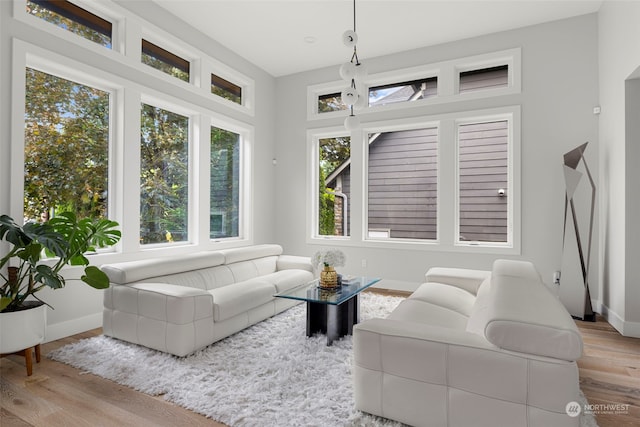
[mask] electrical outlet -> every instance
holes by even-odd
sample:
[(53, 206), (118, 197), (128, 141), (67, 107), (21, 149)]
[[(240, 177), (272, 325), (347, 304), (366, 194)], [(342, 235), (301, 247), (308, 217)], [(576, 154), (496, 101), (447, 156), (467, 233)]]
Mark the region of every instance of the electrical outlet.
[(367, 266), (367, 261), (366, 259), (362, 259), (361, 264), (362, 268), (366, 268)]

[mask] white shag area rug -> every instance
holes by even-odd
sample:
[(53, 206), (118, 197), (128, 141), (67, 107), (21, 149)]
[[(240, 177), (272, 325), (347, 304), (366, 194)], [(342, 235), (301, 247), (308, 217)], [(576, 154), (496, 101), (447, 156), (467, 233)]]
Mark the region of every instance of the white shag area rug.
[[(186, 357), (181, 358), (104, 336), (93, 337), (68, 345), (49, 353), (48, 357), (151, 395), (163, 395), (166, 400), (231, 426), (401, 426), (401, 424), (360, 412), (355, 410), (351, 376), (352, 356), (352, 338), (348, 336), (334, 342), (330, 347), (326, 347), (326, 335), (306, 336), (306, 306), (301, 304)], [(361, 296), (361, 319), (384, 317), (395, 308), (403, 298), (383, 296), (364, 292)], [(581, 414), (581, 427), (597, 427), (594, 416)]]

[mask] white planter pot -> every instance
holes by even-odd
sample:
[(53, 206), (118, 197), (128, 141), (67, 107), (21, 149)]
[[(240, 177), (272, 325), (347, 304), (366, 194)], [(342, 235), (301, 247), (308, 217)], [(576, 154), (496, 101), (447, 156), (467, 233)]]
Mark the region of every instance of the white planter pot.
[(44, 304), (36, 307), (14, 312), (6, 312), (0, 313), (0, 353), (5, 354), (12, 353), (26, 349), (42, 343), (44, 340), (46, 324), (46, 306)]

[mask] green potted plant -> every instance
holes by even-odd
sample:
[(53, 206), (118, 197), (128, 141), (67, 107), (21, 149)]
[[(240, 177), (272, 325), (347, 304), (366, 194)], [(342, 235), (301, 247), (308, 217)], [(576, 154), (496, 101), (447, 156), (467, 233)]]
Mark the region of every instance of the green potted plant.
[(0, 215), (0, 239), (9, 243), (9, 250), (0, 260), (0, 332), (2, 336), (0, 343), (0, 354), (12, 353), (38, 345), (43, 341), (46, 320), (45, 313), (45, 303), (39, 299), (36, 293), (44, 288), (58, 289), (65, 286), (65, 279), (60, 273), (65, 266), (85, 266), (81, 280), (96, 289), (104, 289), (109, 287), (109, 279), (98, 267), (89, 265), (89, 261), (85, 254), (94, 251), (98, 248), (110, 246), (118, 242), (121, 236), (117, 222), (106, 219), (77, 219), (74, 213), (65, 212), (43, 223), (30, 222), (20, 226), (8, 215)]

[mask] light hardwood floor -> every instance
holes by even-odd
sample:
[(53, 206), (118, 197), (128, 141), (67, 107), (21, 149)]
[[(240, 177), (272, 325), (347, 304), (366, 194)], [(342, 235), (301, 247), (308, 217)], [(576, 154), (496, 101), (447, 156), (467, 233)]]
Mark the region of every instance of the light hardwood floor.
[[(219, 426), (223, 425), (163, 400), (162, 396), (152, 397), (44, 357), (48, 352), (69, 343), (100, 334), (101, 328), (42, 345), (43, 362), (34, 365), (34, 374), (27, 378), (23, 357), (10, 356), (0, 360), (0, 427), (24, 426), (92, 426)], [(640, 339), (624, 338), (599, 316), (596, 323), (577, 322), (585, 342), (584, 356), (579, 362), (581, 387), (590, 403), (599, 405), (614, 404), (630, 405), (627, 413), (614, 415), (608, 414), (596, 414), (600, 427), (623, 427), (640, 426)]]

